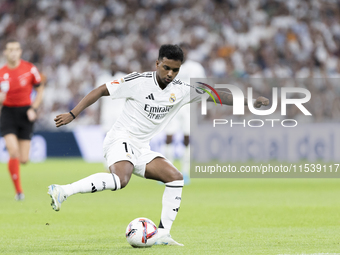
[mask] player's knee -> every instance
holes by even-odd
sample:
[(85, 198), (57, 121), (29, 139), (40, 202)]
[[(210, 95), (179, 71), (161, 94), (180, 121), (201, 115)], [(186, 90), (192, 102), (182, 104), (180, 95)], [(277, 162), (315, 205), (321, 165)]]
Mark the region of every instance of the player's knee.
[(181, 172), (177, 171), (175, 171), (171, 174), (170, 178), (170, 182), (172, 181), (183, 180), (183, 176)]
[(122, 176), (124, 177), (120, 178), (121, 188), (122, 189), (127, 186), (128, 183), (130, 179), (130, 177), (126, 176)]
[(131, 177), (133, 171), (133, 167), (132, 163), (128, 162), (125, 162), (121, 161), (123, 162), (118, 162), (114, 164), (109, 167), (111, 173), (116, 174), (114, 175), (118, 176), (120, 183), (120, 189), (124, 188), (128, 183)]
[(120, 173), (116, 174), (118, 173), (115, 174), (119, 177), (120, 183), (120, 185), (121, 189), (127, 186), (128, 183), (131, 177), (131, 175), (127, 174), (118, 174)]

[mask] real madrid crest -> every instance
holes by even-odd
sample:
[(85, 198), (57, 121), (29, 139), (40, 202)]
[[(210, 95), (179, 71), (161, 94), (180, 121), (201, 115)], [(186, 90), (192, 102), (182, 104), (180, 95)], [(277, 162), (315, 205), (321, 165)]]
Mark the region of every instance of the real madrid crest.
[(171, 95), (169, 99), (170, 102), (173, 103), (176, 101), (176, 98), (174, 93), (171, 93)]

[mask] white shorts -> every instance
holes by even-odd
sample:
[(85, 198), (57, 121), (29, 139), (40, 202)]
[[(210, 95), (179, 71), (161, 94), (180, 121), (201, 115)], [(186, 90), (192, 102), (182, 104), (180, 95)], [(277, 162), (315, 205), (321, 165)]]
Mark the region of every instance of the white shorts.
[(159, 157), (166, 158), (162, 154), (157, 152), (151, 151), (148, 144), (143, 144), (136, 142), (131, 139), (122, 137), (118, 138), (119, 137), (110, 137), (107, 135), (104, 140), (103, 150), (104, 152), (104, 156), (106, 160), (108, 166), (110, 166), (117, 162), (125, 160), (130, 161), (134, 166), (133, 174), (141, 177), (145, 177), (145, 168), (147, 163), (151, 162), (154, 158)]

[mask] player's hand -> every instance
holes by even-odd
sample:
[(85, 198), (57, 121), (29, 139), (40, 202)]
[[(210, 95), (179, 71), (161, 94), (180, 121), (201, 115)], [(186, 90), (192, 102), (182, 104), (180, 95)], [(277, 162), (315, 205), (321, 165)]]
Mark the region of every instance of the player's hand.
[(56, 126), (57, 127), (61, 127), (59, 126), (65, 125), (71, 122), (73, 119), (72, 115), (69, 113), (63, 113), (65, 114), (61, 114), (57, 115), (55, 119), (54, 119)]
[(269, 105), (269, 99), (268, 99), (264, 97), (260, 96), (261, 97), (258, 97), (254, 103), (254, 107), (256, 108), (260, 108), (261, 106), (265, 106)]
[(30, 122), (34, 122), (37, 118), (37, 114), (36, 112), (33, 108), (29, 108), (27, 111), (27, 115), (28, 119)]

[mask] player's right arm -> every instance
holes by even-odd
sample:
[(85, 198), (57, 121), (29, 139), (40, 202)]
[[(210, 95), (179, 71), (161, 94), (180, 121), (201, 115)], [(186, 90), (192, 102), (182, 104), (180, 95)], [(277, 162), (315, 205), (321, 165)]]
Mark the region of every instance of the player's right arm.
[[(233, 97), (231, 93), (222, 91), (218, 91), (218, 93), (220, 96), (222, 104), (227, 105), (233, 105)], [(261, 106), (265, 106), (269, 105), (269, 99), (268, 99), (264, 97), (260, 96), (253, 102), (255, 108), (260, 108)], [(248, 99), (246, 98), (244, 98), (244, 105), (248, 105)], [(213, 95), (215, 100), (217, 103), (219, 99), (218, 98), (214, 93)], [(207, 100), (207, 101), (212, 102), (214, 101), (210, 96)]]
[(99, 87), (94, 89), (88, 94), (71, 110), (72, 114), (70, 112), (58, 115), (54, 120), (57, 128), (61, 126), (70, 123), (74, 119), (72, 115), (73, 114), (76, 117), (86, 108), (96, 102), (100, 97), (105, 96), (109, 96), (109, 92), (105, 84)]

